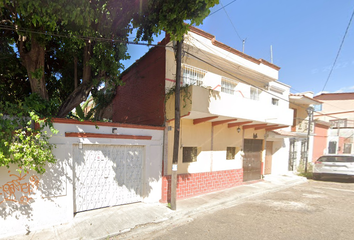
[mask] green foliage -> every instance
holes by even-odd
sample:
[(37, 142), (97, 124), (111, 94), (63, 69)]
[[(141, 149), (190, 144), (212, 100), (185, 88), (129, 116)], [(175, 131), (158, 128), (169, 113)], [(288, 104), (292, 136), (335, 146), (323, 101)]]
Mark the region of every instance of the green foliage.
[[(57, 132), (50, 123), (45, 119), (41, 118), (41, 116), (32, 109), (35, 109), (45, 114), (45, 110), (42, 103), (36, 101), (39, 97), (32, 96), (24, 102), (20, 102), (17, 104), (7, 102), (5, 103), (0, 102), (0, 167), (3, 166), (9, 167), (11, 163), (18, 166), (18, 171), (23, 171), (33, 170), (39, 173), (45, 173), (45, 165), (48, 163), (55, 163), (56, 161), (52, 153), (52, 150), (55, 146), (49, 143), (49, 134), (43, 129), (47, 126), (50, 128), (51, 132), (56, 134)], [(31, 107), (27, 106), (30, 101)], [(50, 102), (46, 105), (50, 107)]]
[[(219, 0), (182, 0), (178, 1), (172, 0), (150, 0), (144, 7), (149, 14), (143, 15), (140, 16), (139, 23), (132, 22), (138, 25), (140, 24), (140, 27), (137, 33), (137, 37), (146, 40), (150, 39), (148, 37), (155, 33), (155, 34), (164, 31), (170, 34), (172, 40), (182, 40), (183, 36), (188, 30), (190, 25), (200, 25), (210, 12), (210, 8), (219, 3)], [(184, 24), (187, 20), (188, 24)]]
[[(182, 99), (183, 103), (183, 107), (184, 109), (187, 105), (187, 101), (190, 101), (188, 102), (192, 103), (192, 97), (190, 92), (189, 91), (189, 87), (192, 86), (187, 84), (180, 87), (180, 92)], [(176, 87), (174, 86), (169, 89), (169, 90), (165, 95), (165, 104), (171, 97), (171, 96), (175, 95)]]

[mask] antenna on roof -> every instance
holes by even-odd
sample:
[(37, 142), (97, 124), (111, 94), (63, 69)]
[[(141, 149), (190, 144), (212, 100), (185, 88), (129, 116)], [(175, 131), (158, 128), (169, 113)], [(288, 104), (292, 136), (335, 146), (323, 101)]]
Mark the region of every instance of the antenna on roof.
[(272, 45), (270, 45), (270, 51), (271, 63), (273, 63), (273, 52)]
[(242, 41), (242, 53), (244, 53), (245, 47), (245, 42), (247, 38), (243, 40)]

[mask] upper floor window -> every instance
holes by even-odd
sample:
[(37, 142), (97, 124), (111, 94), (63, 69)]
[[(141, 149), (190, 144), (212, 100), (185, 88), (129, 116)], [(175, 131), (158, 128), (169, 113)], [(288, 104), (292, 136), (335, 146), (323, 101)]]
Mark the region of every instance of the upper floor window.
[(203, 83), (203, 79), (206, 73), (207, 72), (203, 70), (198, 68), (187, 65), (184, 65), (183, 68), (183, 85), (196, 85), (201, 86)]
[(275, 98), (272, 98), (272, 105), (278, 106), (279, 104), (279, 99)]
[(259, 100), (259, 95), (260, 97), (261, 90), (253, 87), (251, 87), (250, 90), (250, 99), (255, 100)]
[(227, 93), (230, 94), (235, 94), (235, 89), (237, 84), (238, 83), (230, 79), (228, 79), (223, 77), (221, 81), (221, 92)]
[(337, 127), (335, 128), (342, 127), (347, 127), (347, 119), (338, 119), (336, 120), (330, 120), (330, 123), (332, 127)]

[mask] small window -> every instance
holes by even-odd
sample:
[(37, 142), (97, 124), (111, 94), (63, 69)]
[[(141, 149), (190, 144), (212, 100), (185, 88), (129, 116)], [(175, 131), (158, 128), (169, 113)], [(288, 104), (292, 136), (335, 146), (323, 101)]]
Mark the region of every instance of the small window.
[(238, 83), (230, 79), (222, 78), (221, 85), (221, 92), (222, 92), (234, 95), (235, 93), (235, 89), (237, 84)]
[(351, 152), (352, 144), (350, 143), (344, 143), (344, 147), (343, 152), (345, 154), (351, 154)]
[(226, 160), (233, 160), (235, 159), (236, 151), (236, 147), (227, 147)]
[(330, 154), (334, 154), (336, 153), (337, 143), (336, 141), (330, 141), (329, 144), (328, 149), (328, 153)]
[(196, 162), (197, 160), (198, 151), (197, 147), (183, 147), (183, 163)]
[(259, 95), (260, 97), (261, 90), (257, 89), (258, 88), (251, 87), (250, 90), (250, 99), (255, 100), (259, 101), (257, 100), (259, 100)]
[(278, 106), (279, 104), (279, 99), (275, 98), (272, 98), (272, 105)]

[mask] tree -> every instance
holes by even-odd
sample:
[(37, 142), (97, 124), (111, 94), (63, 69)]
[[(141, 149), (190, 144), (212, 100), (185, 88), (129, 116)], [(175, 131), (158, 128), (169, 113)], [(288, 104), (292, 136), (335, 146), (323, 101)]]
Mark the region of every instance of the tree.
[[(200, 24), (209, 12), (209, 8), (216, 4), (219, 0), (183, 0), (179, 1), (163, 0), (59, 0), (52, 1), (41, 0), (0, 0), (0, 39), (5, 39), (3, 55), (10, 57), (14, 63), (12, 68), (8, 68), (10, 64), (6, 62), (0, 73), (0, 85), (6, 92), (6, 97), (1, 98), (0, 113), (7, 115), (10, 108), (3, 108), (13, 99), (19, 106), (25, 102), (25, 108), (21, 108), (21, 116), (34, 114), (39, 117), (48, 116), (65, 117), (82, 102), (86, 100), (90, 93), (98, 99), (104, 99), (104, 94), (98, 90), (104, 82), (106, 92), (112, 93), (120, 82), (119, 75), (124, 66), (119, 62), (128, 58), (127, 49), (127, 43), (133, 28), (137, 29), (136, 41), (143, 40), (151, 43), (154, 34), (158, 34), (164, 29), (174, 40), (181, 40), (188, 29), (188, 25), (183, 24), (186, 20), (193, 24)], [(11, 138), (6, 142), (9, 146), (13, 143)], [(20, 90), (14, 92), (11, 84)], [(18, 49), (17, 55), (13, 49)], [(102, 105), (96, 109), (103, 109)], [(8, 156), (2, 157), (9, 160)]]

